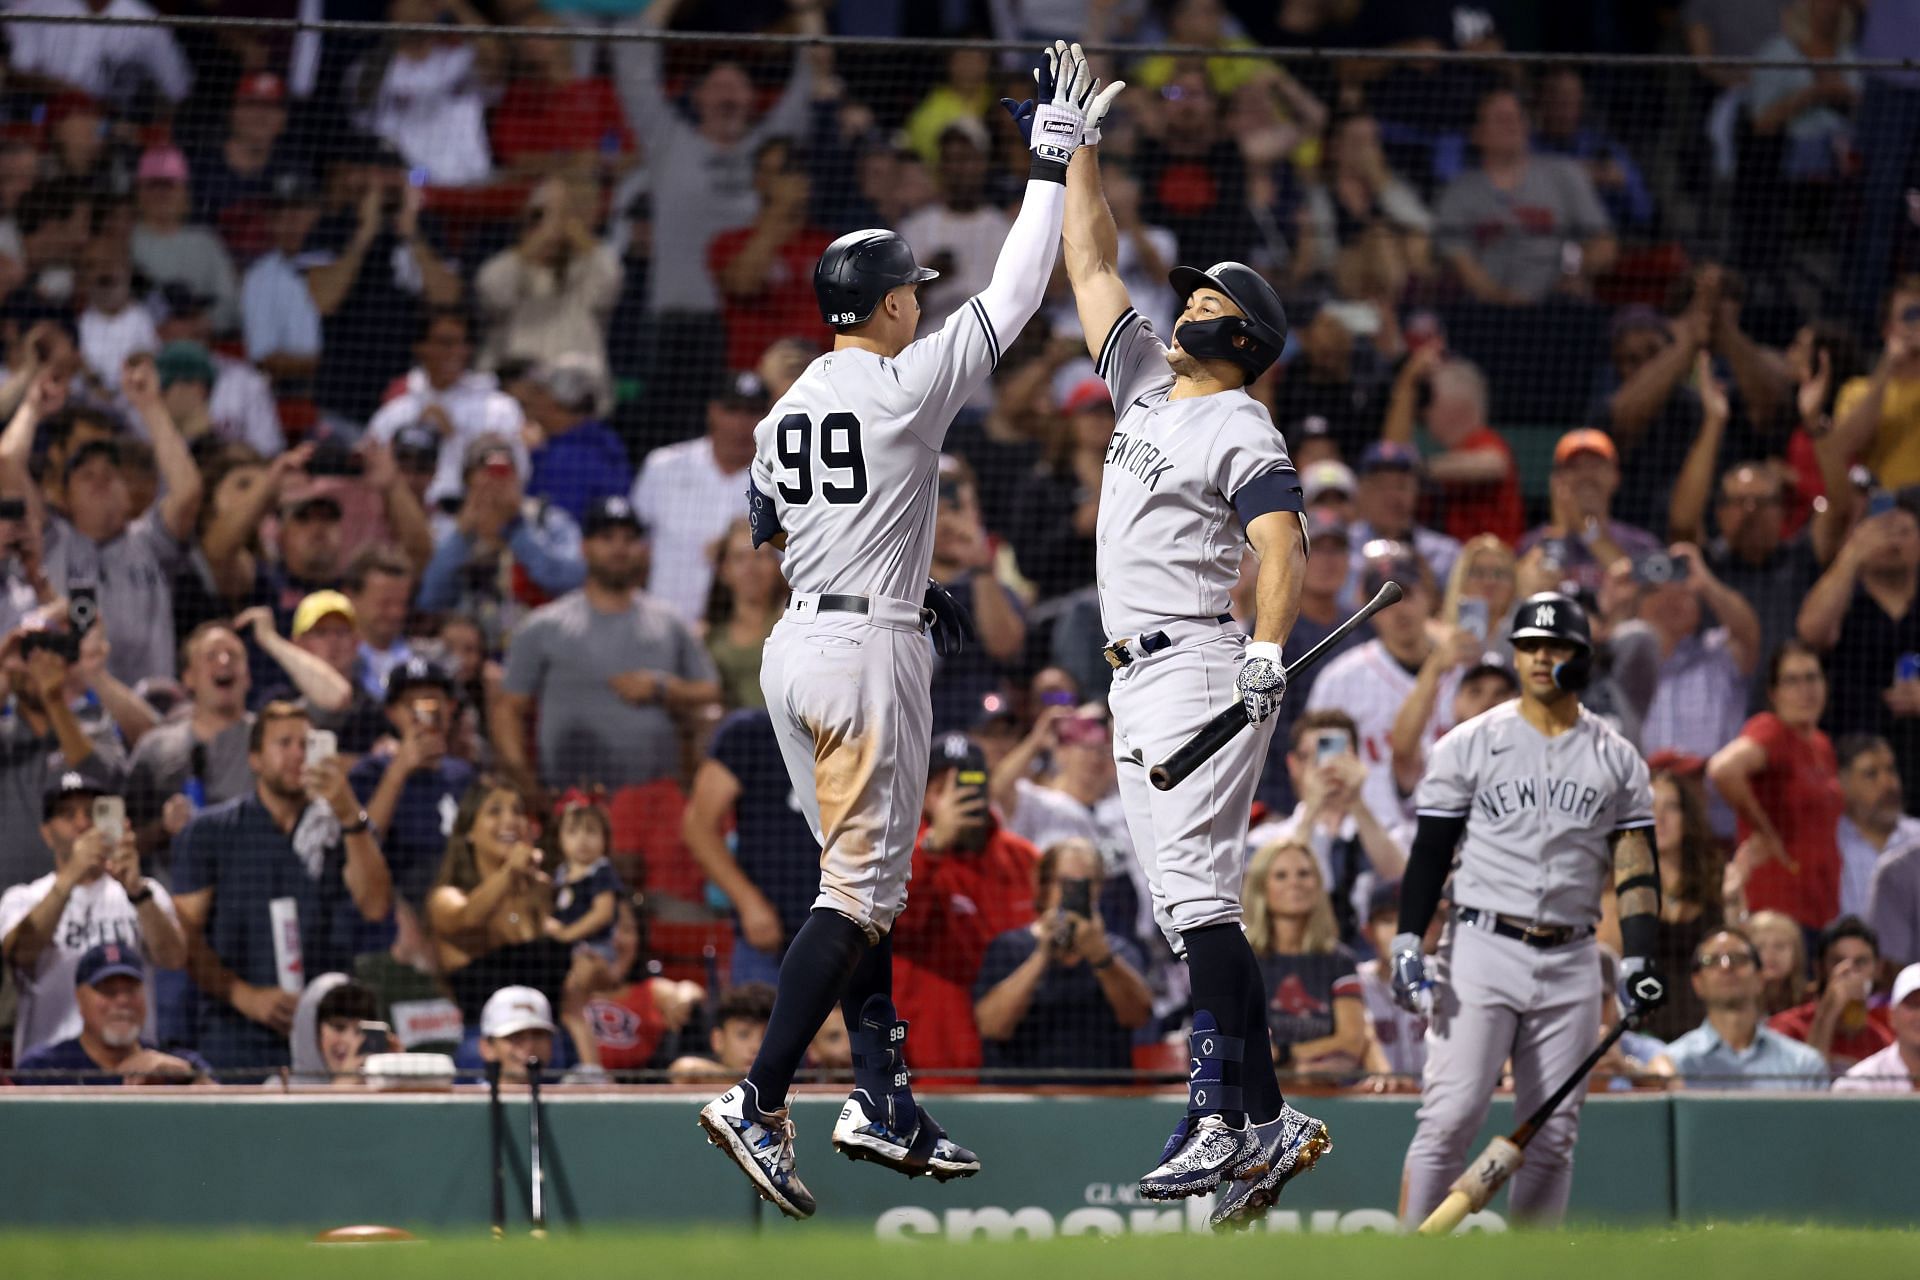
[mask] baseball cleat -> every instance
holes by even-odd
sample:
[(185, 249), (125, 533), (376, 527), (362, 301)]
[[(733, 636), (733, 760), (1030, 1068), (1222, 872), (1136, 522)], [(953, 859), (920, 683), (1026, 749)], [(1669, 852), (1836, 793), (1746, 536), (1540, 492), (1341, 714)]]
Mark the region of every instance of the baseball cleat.
[(804, 1219), (814, 1215), (816, 1201), (794, 1170), (794, 1130), (786, 1107), (776, 1112), (763, 1112), (751, 1104), (752, 1086), (744, 1081), (700, 1109), (699, 1122), (711, 1142), (745, 1172), (761, 1196), (790, 1218)]
[(873, 1162), (911, 1177), (930, 1176), (941, 1182), (978, 1173), (982, 1165), (974, 1153), (950, 1140), (941, 1126), (922, 1108), (916, 1107), (912, 1130), (902, 1133), (889, 1122), (886, 1106), (876, 1106), (863, 1090), (856, 1090), (847, 1100), (832, 1132), (832, 1146), (851, 1160)]
[(1236, 1230), (1248, 1227), (1275, 1204), (1288, 1181), (1312, 1169), (1332, 1148), (1326, 1124), (1285, 1104), (1279, 1116), (1271, 1122), (1249, 1126), (1266, 1167), (1264, 1172), (1231, 1183), (1210, 1215), (1209, 1224), (1216, 1230)]
[(850, 1159), (874, 1162), (911, 1178), (926, 1175), (941, 1181), (974, 1175), (981, 1168), (977, 1155), (951, 1141), (941, 1127), (914, 1099), (904, 1053), (909, 1024), (899, 1019), (890, 998), (877, 993), (869, 997), (850, 1036), (856, 1087), (843, 1107), (832, 1134), (832, 1146)]
[(1175, 1200), (1212, 1192), (1225, 1180), (1255, 1177), (1266, 1172), (1264, 1149), (1255, 1140), (1251, 1126), (1231, 1127), (1218, 1113), (1198, 1116), (1187, 1113), (1176, 1128), (1162, 1151), (1161, 1164), (1138, 1180), (1141, 1196), (1154, 1200)]

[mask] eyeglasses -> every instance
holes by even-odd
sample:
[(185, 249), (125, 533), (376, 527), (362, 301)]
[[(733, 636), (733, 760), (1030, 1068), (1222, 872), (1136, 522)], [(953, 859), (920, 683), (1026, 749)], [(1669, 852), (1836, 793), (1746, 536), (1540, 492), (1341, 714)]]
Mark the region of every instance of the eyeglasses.
[(1744, 969), (1758, 966), (1755, 956), (1744, 953), (1717, 953), (1696, 957), (1693, 967), (1697, 972), (1713, 968), (1728, 969)]

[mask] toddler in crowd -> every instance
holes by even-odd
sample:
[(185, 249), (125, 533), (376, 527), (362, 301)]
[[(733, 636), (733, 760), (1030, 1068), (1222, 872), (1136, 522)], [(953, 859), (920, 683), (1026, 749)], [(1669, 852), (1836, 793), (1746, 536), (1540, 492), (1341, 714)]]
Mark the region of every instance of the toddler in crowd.
[(561, 943), (586, 945), (611, 963), (613, 959), (613, 934), (622, 882), (607, 856), (611, 845), (611, 824), (605, 809), (584, 799), (564, 804), (558, 828), (558, 843), (563, 859), (557, 878), (552, 915), (545, 926), (548, 936)]

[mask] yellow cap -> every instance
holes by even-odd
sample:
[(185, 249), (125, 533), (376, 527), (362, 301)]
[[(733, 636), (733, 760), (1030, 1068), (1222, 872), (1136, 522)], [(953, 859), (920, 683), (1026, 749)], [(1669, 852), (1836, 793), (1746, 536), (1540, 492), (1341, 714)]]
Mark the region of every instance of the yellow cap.
[(310, 594), (303, 598), (295, 611), (292, 624), (292, 639), (299, 640), (324, 619), (335, 614), (343, 615), (350, 623), (357, 624), (357, 615), (351, 602), (343, 593), (333, 590), (322, 590)]

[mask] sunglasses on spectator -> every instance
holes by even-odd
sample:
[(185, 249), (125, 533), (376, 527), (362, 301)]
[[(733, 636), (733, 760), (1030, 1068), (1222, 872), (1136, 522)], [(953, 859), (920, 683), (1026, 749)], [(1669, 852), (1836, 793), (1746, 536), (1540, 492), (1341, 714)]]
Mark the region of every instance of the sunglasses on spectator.
[(1756, 957), (1746, 952), (1724, 952), (1707, 954), (1696, 957), (1693, 967), (1697, 972), (1713, 968), (1728, 969), (1742, 969), (1759, 966)]

